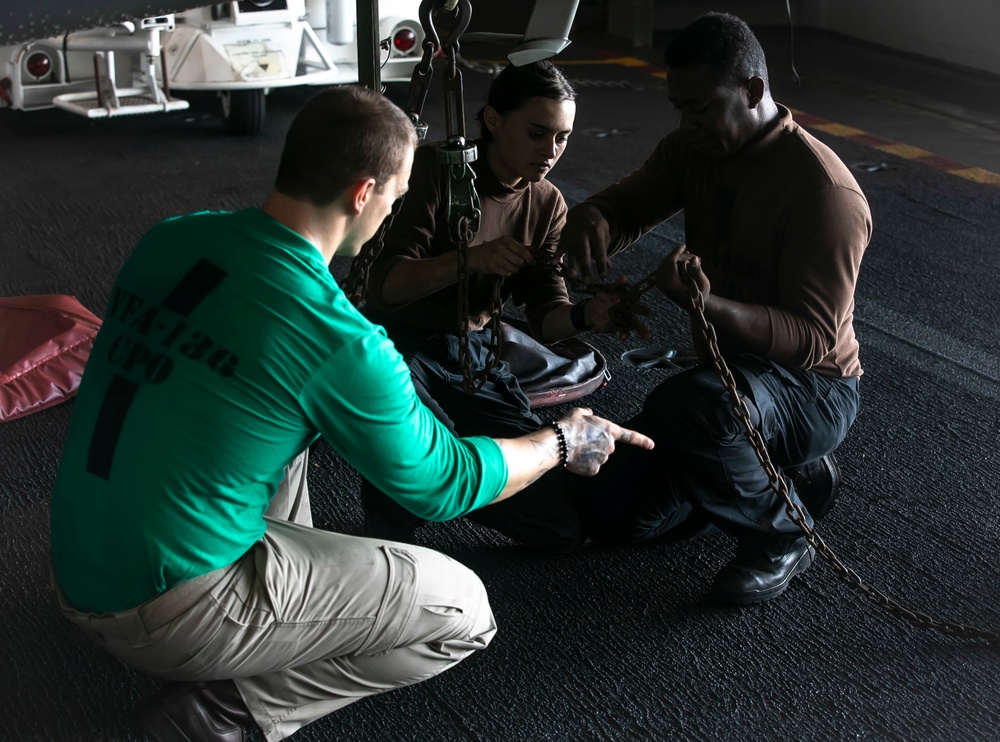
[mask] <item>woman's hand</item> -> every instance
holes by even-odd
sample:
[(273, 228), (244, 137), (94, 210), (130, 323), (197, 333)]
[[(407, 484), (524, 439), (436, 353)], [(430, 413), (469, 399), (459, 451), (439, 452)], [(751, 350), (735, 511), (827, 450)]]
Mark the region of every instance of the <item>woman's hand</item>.
[(468, 266), (471, 273), (509, 277), (523, 268), (534, 264), (535, 259), (531, 249), (507, 236), (505, 236), (477, 245), (469, 245)]
[[(592, 299), (584, 307), (587, 324), (592, 333), (617, 333), (620, 339), (627, 340), (631, 332), (635, 332), (643, 339), (649, 338), (649, 328), (639, 317), (652, 317), (652, 310), (647, 306), (637, 302), (630, 305), (621, 304), (621, 292), (613, 291), (597, 291)], [(622, 287), (622, 291), (627, 290), (628, 280), (627, 276), (620, 276), (613, 285)]]

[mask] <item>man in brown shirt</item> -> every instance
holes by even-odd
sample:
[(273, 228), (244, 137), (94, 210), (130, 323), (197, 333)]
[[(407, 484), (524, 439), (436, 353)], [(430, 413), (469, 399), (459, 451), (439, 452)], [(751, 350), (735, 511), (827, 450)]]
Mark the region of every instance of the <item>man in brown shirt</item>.
[[(657, 268), (657, 286), (673, 301), (691, 310), (682, 273), (689, 269), (705, 297), (705, 315), (717, 332), (719, 345), (778, 471), (785, 475), (793, 500), (809, 499), (802, 478), (827, 479), (806, 505), (814, 517), (830, 505), (839, 473), (831, 454), (844, 438), (858, 411), (861, 368), (853, 325), (854, 293), (862, 255), (872, 234), (869, 206), (855, 179), (836, 155), (793, 122), (790, 111), (771, 100), (763, 49), (743, 20), (727, 14), (709, 13), (682, 30), (667, 49), (668, 95), (680, 115), (680, 126), (665, 137), (639, 169), (571, 210), (559, 244), (571, 275), (606, 272), (608, 258), (675, 213), (683, 209), (687, 242), (670, 253)], [(782, 594), (793, 577), (809, 568), (814, 552), (770, 485), (712, 364), (706, 363), (667, 380), (647, 398), (642, 413), (628, 425), (656, 439), (657, 451), (621, 457), (587, 488), (594, 507), (594, 535), (605, 540), (642, 540), (677, 537), (720, 530), (738, 539), (737, 556), (716, 576), (711, 595), (720, 601), (738, 604), (763, 602)], [(709, 356), (697, 330), (693, 337), (703, 363)]]

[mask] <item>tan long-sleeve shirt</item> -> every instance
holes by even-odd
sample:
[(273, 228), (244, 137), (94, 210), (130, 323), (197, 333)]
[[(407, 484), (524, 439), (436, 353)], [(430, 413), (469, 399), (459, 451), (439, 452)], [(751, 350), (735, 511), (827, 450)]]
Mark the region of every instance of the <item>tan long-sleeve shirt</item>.
[(687, 248), (700, 257), (713, 294), (738, 302), (765, 305), (770, 319), (773, 341), (765, 356), (778, 363), (832, 377), (859, 376), (862, 372), (853, 325), (854, 295), (862, 257), (871, 237), (872, 221), (868, 203), (853, 175), (832, 150), (796, 124), (786, 107), (779, 106), (780, 119), (759, 139), (731, 158), (714, 158), (700, 153), (688, 144), (685, 133), (678, 129), (666, 136), (639, 169), (587, 200), (599, 207), (609, 220), (612, 237), (611, 253), (617, 252), (683, 208)]
[[(541, 324), (547, 312), (569, 301), (564, 281), (547, 263), (546, 256), (554, 254), (566, 216), (567, 207), (559, 190), (548, 181), (524, 182), (513, 188), (499, 182), (487, 163), (484, 149), (480, 147), (479, 158), (473, 165), (476, 175), (475, 186), (481, 202), (481, 225), (471, 244), (481, 244), (505, 235), (533, 249), (537, 263), (502, 281), (501, 297), (523, 307), (534, 336), (539, 338)], [(386, 236), (382, 252), (371, 270), (368, 301), (400, 322), (438, 332), (457, 332), (457, 286), (452, 285), (406, 305), (390, 305), (384, 298), (382, 288), (389, 272), (403, 259), (424, 259), (455, 250), (447, 224), (447, 195), (443, 167), (437, 162), (435, 146), (428, 145), (418, 148), (411, 174), (408, 193)], [(483, 327), (491, 316), (492, 277), (473, 273), (469, 283), (469, 327)]]

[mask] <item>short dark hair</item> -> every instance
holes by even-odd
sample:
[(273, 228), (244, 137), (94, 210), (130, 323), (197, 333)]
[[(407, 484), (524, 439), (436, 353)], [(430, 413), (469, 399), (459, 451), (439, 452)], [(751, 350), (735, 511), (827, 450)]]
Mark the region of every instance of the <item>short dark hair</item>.
[(416, 137), (413, 124), (403, 111), (386, 98), (366, 88), (356, 85), (343, 85), (331, 88), (311, 98), (298, 113), (287, 132), (274, 187), (280, 193), (321, 206), (331, 204), (357, 179), (372, 177), (376, 182), (376, 188), (380, 190), (390, 178), (401, 170), (406, 150), (416, 146)]
[(502, 115), (522, 108), (530, 98), (543, 97), (560, 102), (565, 100), (576, 101), (575, 89), (558, 68), (546, 59), (521, 66), (508, 65), (492, 81), (485, 106), (475, 115), (481, 126), (481, 138), (488, 143), (493, 138), (484, 120), (485, 107), (490, 106)]
[(667, 67), (683, 67), (707, 63), (716, 83), (739, 86), (755, 76), (768, 81), (765, 55), (759, 41), (743, 20), (731, 14), (712, 12), (698, 18), (683, 29), (670, 42), (666, 51), (665, 60)]

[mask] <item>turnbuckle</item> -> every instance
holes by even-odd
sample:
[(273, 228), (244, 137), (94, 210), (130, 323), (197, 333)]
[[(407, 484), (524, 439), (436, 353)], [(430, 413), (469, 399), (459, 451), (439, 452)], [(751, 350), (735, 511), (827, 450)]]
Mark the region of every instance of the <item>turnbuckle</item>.
[(460, 38), (467, 28), (471, 20), (472, 8), (470, 0), (455, 0), (455, 21), (442, 42), (434, 23), (433, 13), (446, 7), (443, 0), (422, 0), (417, 13), (424, 33), (423, 54), (421, 61), (415, 66), (411, 79), (406, 111), (417, 132), (418, 139), (422, 142), (426, 138), (428, 127), (421, 117), (432, 75), (432, 57), (440, 51), (446, 55), (448, 63), (445, 84), (447, 137), (464, 137), (464, 106), (461, 75), (457, 68), (457, 60)]
[(477, 158), (477, 145), (467, 142), (462, 135), (450, 138), (437, 148), (437, 160), (448, 167), (448, 200), (446, 214), (450, 235), (456, 244), (466, 243), (472, 239), (478, 231), (481, 219), (480, 200), (474, 185), (476, 175), (471, 165)]
[(472, 9), (470, 0), (456, 0), (455, 10), (457, 16), (443, 43), (436, 29), (433, 16), (436, 7), (443, 8), (443, 0), (422, 0), (418, 12), (424, 35), (424, 53), (420, 62), (414, 67), (408, 96), (407, 111), (421, 141), (425, 139), (428, 127), (420, 118), (425, 104), (432, 73), (432, 58), (439, 51), (445, 52), (448, 64), (444, 83), (445, 103), (446, 133), (448, 139), (465, 138), (464, 92), (461, 73), (457, 67), (457, 60), (460, 38), (467, 28), (471, 19)]
[(467, 244), (478, 231), (481, 219), (480, 201), (474, 185), (476, 175), (471, 165), (477, 158), (477, 146), (466, 140), (463, 85), (461, 72), (457, 68), (456, 62), (459, 46), (459, 39), (469, 25), (472, 10), (470, 0), (458, 0), (456, 7), (456, 19), (446, 38), (441, 42), (433, 25), (431, 10), (432, 0), (424, 0), (420, 7), (421, 21), (432, 34), (431, 38), (443, 49), (447, 57), (448, 65), (444, 82), (446, 127), (447, 137), (445, 142), (438, 146), (437, 160), (448, 168), (448, 192), (447, 219), (450, 235), (456, 244)]

